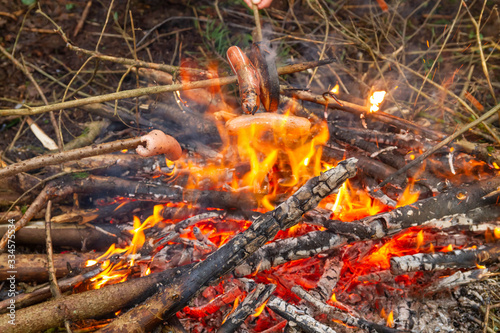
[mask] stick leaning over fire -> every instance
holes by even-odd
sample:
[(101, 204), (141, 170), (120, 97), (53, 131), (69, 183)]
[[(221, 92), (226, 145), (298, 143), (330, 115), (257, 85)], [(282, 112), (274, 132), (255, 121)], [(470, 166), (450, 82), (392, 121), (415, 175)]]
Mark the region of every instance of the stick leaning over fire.
[(206, 260), (195, 265), (188, 273), (178, 276), (161, 292), (148, 299), (146, 302), (123, 315), (104, 328), (100, 332), (134, 331), (139, 332), (149, 331), (153, 327), (180, 309), (204, 286), (210, 282), (233, 270), (237, 265), (267, 242), (273, 238), (280, 229), (287, 229), (299, 222), (300, 218), (304, 213), (313, 208), (324, 198), (339, 188), (345, 180), (356, 175), (356, 159), (352, 158), (339, 163), (337, 167), (329, 170), (317, 177), (312, 178), (293, 195), (275, 209), (258, 217), (248, 229), (237, 235), (227, 243), (209, 256)]
[(24, 161), (10, 165), (4, 168), (0, 168), (0, 178), (8, 177), (20, 173), (46, 166), (93, 156), (119, 151), (125, 149), (132, 149), (137, 148), (137, 153), (143, 157), (147, 157), (161, 154), (165, 154), (168, 159), (173, 160), (178, 159), (181, 155), (182, 151), (180, 146), (175, 139), (158, 130), (154, 130), (146, 135), (140, 137), (105, 143), (98, 145), (94, 145), (53, 154), (38, 156), (29, 160)]

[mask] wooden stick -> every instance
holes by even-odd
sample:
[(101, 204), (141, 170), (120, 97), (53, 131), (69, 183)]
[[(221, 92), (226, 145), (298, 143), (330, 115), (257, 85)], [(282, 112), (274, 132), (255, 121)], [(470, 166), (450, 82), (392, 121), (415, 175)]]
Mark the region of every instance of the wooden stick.
[(474, 121), (464, 126), (459, 130), (445, 139), (443, 140), (431, 149), (427, 150), (405, 166), (379, 184), (379, 188), (381, 188), (391, 181), (393, 179), (399, 175), (404, 173), (411, 168), (420, 164), (428, 157), (436, 151), (448, 144), (458, 137), (477, 125), (486, 120), (495, 114), (500, 110), (500, 104), (497, 105), (484, 114), (480, 117)]
[(472, 268), (477, 266), (495, 262), (500, 258), (500, 243), (493, 243), (495, 244), (480, 247), (476, 249), (470, 249), (458, 250), (442, 253), (431, 253), (427, 254), (423, 253), (399, 257), (393, 257), (390, 262), (391, 266), (391, 272), (395, 275), (400, 275), (408, 272), (421, 271), (431, 271), (448, 269), (467, 268)]
[(337, 308), (324, 303), (314, 297), (308, 293), (303, 289), (297, 285), (292, 288), (292, 290), (295, 294), (301, 298), (314, 305), (319, 311), (328, 315), (328, 316), (336, 321), (340, 321), (346, 325), (358, 327), (370, 332), (387, 333), (391, 333), (402, 332), (402, 331), (395, 329), (359, 318), (355, 317), (348, 313), (343, 312)]
[[(30, 115), (39, 114), (52, 111), (78, 107), (89, 104), (96, 103), (101, 103), (119, 99), (139, 97), (145, 95), (158, 94), (166, 92), (204, 88), (232, 84), (237, 82), (237, 76), (230, 76), (219, 78), (199, 81), (168, 85), (149, 87), (129, 90), (91, 97), (38, 107), (17, 109), (8, 109), (0, 110), (0, 116), (19, 115)], [(330, 63), (336, 59), (326, 59), (324, 60), (291, 65), (278, 68), (278, 74), (283, 75), (290, 74)]]
[[(26, 282), (36, 282), (40, 283), (48, 280), (47, 263), (47, 256), (43, 254), (16, 254), (16, 269), (18, 273), (16, 280)], [(75, 269), (82, 268), (84, 263), (90, 259), (94, 259), (100, 255), (97, 253), (65, 253), (63, 254), (54, 254), (53, 256), (54, 268), (57, 279), (63, 277), (69, 273), (68, 265)], [(10, 275), (6, 272), (10, 270), (9, 269), (7, 264), (8, 256), (7, 254), (0, 254), (0, 280), (4, 280)]]
[[(18, 309), (32, 305), (38, 303), (47, 299), (51, 297), (50, 285), (38, 286), (40, 288), (28, 293), (24, 293), (17, 295), (13, 298), (16, 305), (16, 309)], [(72, 277), (61, 279), (58, 282), (61, 292), (65, 292), (72, 289), (75, 286), (95, 276), (103, 271), (103, 270), (100, 266), (89, 271)], [(0, 313), (4, 313), (7, 311), (7, 307), (10, 303), (10, 299), (7, 299), (0, 302)]]
[(282, 87), (280, 92), (288, 96), (330, 107), (336, 109), (359, 115), (363, 115), (368, 118), (372, 118), (379, 121), (396, 126), (396, 127), (412, 131), (426, 136), (435, 140), (444, 138), (444, 134), (416, 125), (416, 124), (406, 120), (380, 111), (376, 112), (370, 112), (368, 107), (359, 105), (345, 101), (336, 101), (332, 98), (321, 95), (314, 94), (308, 91), (294, 90), (287, 89), (286, 87)]
[(134, 149), (138, 146), (143, 143), (142, 137), (138, 137), (134, 138), (121, 140), (70, 150), (59, 153), (50, 154), (38, 156), (31, 159), (16, 163), (0, 169), (0, 179), (12, 176), (16, 174), (50, 165), (58, 164), (74, 160), (78, 160), (87, 157), (110, 153), (120, 151), (124, 149)]
[(304, 313), (304, 311), (291, 304), (288, 303), (282, 299), (274, 296), (272, 296), (267, 304), (271, 309), (282, 317), (290, 321), (293, 321), (303, 332), (310, 333), (336, 333), (335, 330), (319, 322), (312, 317)]
[(261, 24), (259, 12), (259, 10), (256, 4), (252, 4), (252, 8), (255, 22), (256, 28), (256, 42), (261, 42), (263, 39), (262, 29)]
[(276, 289), (276, 285), (272, 284), (264, 285), (266, 284), (258, 284), (257, 287), (246, 296), (243, 302), (241, 302), (235, 310), (227, 317), (222, 325), (216, 333), (231, 333), (238, 329), (248, 316), (252, 315), (258, 307), (262, 305), (270, 296), (274, 291)]

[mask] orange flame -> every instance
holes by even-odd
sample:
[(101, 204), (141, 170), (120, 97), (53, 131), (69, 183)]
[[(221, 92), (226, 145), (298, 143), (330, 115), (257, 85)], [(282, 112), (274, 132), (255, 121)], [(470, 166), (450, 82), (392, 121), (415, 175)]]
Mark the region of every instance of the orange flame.
[(444, 248), (439, 252), (449, 252), (453, 251), (453, 246), (454, 245), (450, 244), (446, 247)]
[(338, 219), (345, 222), (357, 220), (369, 216), (377, 214), (389, 208), (379, 201), (375, 200), (368, 196), (364, 190), (356, 190), (348, 179), (343, 185), (336, 196), (334, 203), (326, 206), (333, 211), (333, 218)]
[(391, 311), (388, 316), (386, 322), (386, 326), (391, 327), (393, 327), (394, 324), (393, 311)]
[[(424, 239), (423, 230), (420, 230), (418, 234), (417, 235), (417, 249), (420, 249), (424, 243)], [(432, 243), (431, 244), (432, 246)]]
[(267, 299), (264, 303), (257, 308), (254, 314), (251, 315), (254, 317), (258, 317), (262, 313), (266, 306), (269, 299)]
[(495, 227), (493, 234), (494, 234), (495, 238), (500, 239), (500, 227)]
[[(131, 272), (130, 267), (134, 266), (137, 251), (144, 245), (146, 238), (144, 232), (144, 230), (152, 227), (159, 222), (163, 220), (161, 213), (163, 209), (163, 205), (156, 205), (154, 208), (153, 215), (149, 216), (142, 224), (138, 218), (134, 216), (133, 223), (133, 228), (130, 232), (134, 235), (130, 244), (124, 249), (114, 247), (116, 246), (113, 243), (105, 253), (95, 260), (88, 260), (85, 265), (90, 266), (98, 262), (103, 262), (101, 267), (105, 270), (91, 279), (90, 278), (91, 288), (98, 289), (107, 284), (112, 283), (117, 283), (125, 281)], [(118, 255), (122, 258), (118, 262), (111, 264), (109, 258), (114, 255)], [(144, 275), (148, 275), (150, 272), (149, 268), (145, 271)]]
[(337, 94), (339, 93), (339, 84), (337, 83), (330, 91), (330, 93)]
[(234, 301), (233, 307), (231, 311), (226, 315), (222, 322), (223, 324), (227, 319), (236, 309), (239, 303), (240, 296), (238, 296)]
[(396, 207), (400, 207), (414, 203), (418, 200), (420, 192), (419, 191), (415, 191), (413, 190), (414, 186), (414, 182), (412, 179), (411, 181), (407, 186), (402, 194), (400, 199), (399, 199)]
[(376, 91), (370, 96), (369, 100), (371, 105), (370, 108), (370, 112), (376, 112), (379, 110), (379, 106), (383, 101), (385, 97), (386, 93), (386, 91)]

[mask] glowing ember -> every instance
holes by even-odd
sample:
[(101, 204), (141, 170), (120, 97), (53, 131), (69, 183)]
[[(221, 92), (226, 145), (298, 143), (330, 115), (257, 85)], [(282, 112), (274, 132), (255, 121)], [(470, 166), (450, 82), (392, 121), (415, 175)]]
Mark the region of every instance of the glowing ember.
[(369, 100), (371, 105), (370, 108), (370, 112), (377, 112), (379, 109), (379, 105), (381, 104), (385, 97), (386, 93), (386, 91), (376, 91), (371, 95)]
[(337, 302), (336, 295), (334, 292), (331, 297), (331, 301), (332, 303), (336, 303)]
[(494, 234), (495, 238), (500, 239), (500, 227), (496, 227), (494, 230)]

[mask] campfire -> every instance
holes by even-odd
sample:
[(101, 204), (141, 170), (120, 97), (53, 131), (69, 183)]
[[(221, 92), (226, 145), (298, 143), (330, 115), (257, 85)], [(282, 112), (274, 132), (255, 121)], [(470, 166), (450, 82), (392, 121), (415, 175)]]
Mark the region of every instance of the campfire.
[[(497, 274), (500, 255), (500, 184), (498, 156), (488, 146), (457, 139), (498, 111), (498, 106), (448, 134), (395, 113), (394, 85), (382, 90), (374, 84), (361, 99), (336, 86), (310, 88), (286, 81), (289, 74), (301, 75), (326, 68), (336, 59), (324, 57), (277, 67), (277, 46), (262, 37), (262, 30), (247, 50), (231, 45), (227, 50), (228, 66), (202, 65), (184, 56), (178, 69), (130, 62), (127, 72), (152, 86), (128, 91), (132, 95), (69, 100), (55, 105), (19, 109), (34, 114), (75, 107), (106, 119), (118, 118), (143, 130), (127, 139), (112, 140), (10, 163), (0, 169), (0, 178), (18, 182), (23, 189), (35, 186), (34, 170), (44, 174), (44, 184), (25, 211), (3, 212), (0, 276), (4, 281), (0, 320), (1, 332), (35, 332), (65, 326), (68, 331), (149, 332), (161, 326), (164, 331), (181, 332), (454, 332), (461, 309), (490, 305), (475, 288)], [(104, 103), (121, 97), (138, 97), (135, 115)], [(103, 56), (74, 46), (62, 30), (58, 31), (68, 47), (93, 56)], [(63, 170), (85, 170), (53, 177), (62, 165)], [(384, 1), (377, 1), (383, 11), (389, 10)], [(39, 254), (40, 245), (46, 246), (47, 254)], [(258, 29), (260, 24), (258, 10), (254, 7)], [(2, 115), (20, 111), (5, 109)], [(24, 252), (13, 250), (22, 245)]]

